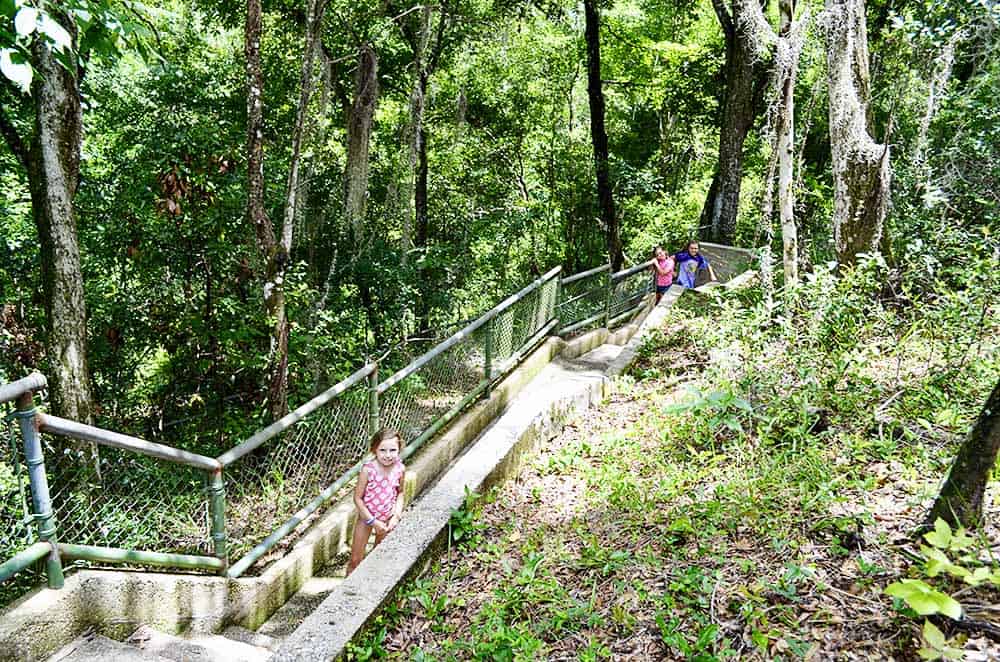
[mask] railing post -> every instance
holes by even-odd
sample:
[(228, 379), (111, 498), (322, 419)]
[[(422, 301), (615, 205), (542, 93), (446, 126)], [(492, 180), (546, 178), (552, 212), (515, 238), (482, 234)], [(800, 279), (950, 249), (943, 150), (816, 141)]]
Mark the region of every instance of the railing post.
[(611, 303), (613, 295), (615, 284), (613, 277), (609, 274), (608, 279), (607, 294), (605, 302), (603, 320), (603, 324), (604, 328), (608, 328), (609, 326)]
[(56, 522), (52, 512), (51, 502), (39, 432), (37, 427), (33, 393), (29, 391), (17, 399), (17, 411), (13, 414), (18, 420), (24, 446), (25, 461), (28, 468), (32, 499), (33, 515), (38, 531), (40, 541), (48, 543), (52, 548), (46, 558), (46, 571), (49, 589), (61, 589), (65, 583), (61, 561), (57, 547)]
[(484, 392), (484, 399), (490, 398), (492, 387), (492, 356), (493, 334), (493, 325), (496, 318), (492, 318), (485, 326), (484, 337), (484, 376), (487, 382)]
[(208, 487), (211, 535), (214, 555), (224, 563), (221, 571), (223, 575), (228, 565), (228, 555), (225, 511), (226, 507), (225, 488), (223, 476), (223, 468), (208, 473)]
[(378, 390), (379, 381), (378, 368), (378, 363), (374, 362), (374, 368), (368, 377), (369, 387), (368, 386), (369, 396), (369, 409), (368, 413), (369, 423), (369, 434), (373, 436), (381, 429), (380, 410)]

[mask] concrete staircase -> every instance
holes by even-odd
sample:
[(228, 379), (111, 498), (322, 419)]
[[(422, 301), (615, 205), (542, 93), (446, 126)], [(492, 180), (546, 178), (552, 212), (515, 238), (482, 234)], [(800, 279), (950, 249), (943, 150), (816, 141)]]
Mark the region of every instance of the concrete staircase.
[(177, 635), (167, 634), (144, 624), (122, 642), (91, 632), (86, 632), (48, 658), (47, 662), (206, 662), (266, 662), (284, 639), (344, 580), (346, 565), (339, 559), (311, 578), (255, 632), (238, 626), (230, 626), (218, 634), (193, 633)]

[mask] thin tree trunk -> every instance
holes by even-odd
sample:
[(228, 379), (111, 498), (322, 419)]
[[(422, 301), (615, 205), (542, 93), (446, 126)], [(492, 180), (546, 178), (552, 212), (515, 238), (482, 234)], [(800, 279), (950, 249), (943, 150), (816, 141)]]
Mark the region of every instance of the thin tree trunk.
[(862, 0), (826, 0), (827, 58), (829, 98), (829, 119), (834, 189), (834, 232), (839, 264), (844, 265), (854, 264), (858, 253), (873, 253), (879, 246), (890, 193), (889, 145), (875, 142), (871, 135), (870, 83), (864, 6)]
[(995, 466), (1000, 445), (1000, 381), (994, 387), (973, 428), (959, 450), (952, 465), (947, 479), (928, 516), (927, 522), (930, 526), (940, 517), (954, 527), (977, 528), (981, 522), (983, 501), (988, 480)]
[(308, 0), (306, 20), (306, 35), (300, 77), (300, 93), (295, 125), (292, 137), (292, 149), (286, 193), (286, 198), (281, 239), (281, 247), (287, 255), (291, 250), (293, 232), (300, 202), (300, 189), (299, 176), (302, 145), (305, 138), (305, 131), (314, 78), (313, 66), (318, 38), (328, 0)]
[[(779, 213), (782, 233), (784, 280), (786, 286), (791, 286), (798, 282), (798, 251), (797, 230), (794, 215), (793, 165), (794, 161), (794, 89), (800, 50), (791, 41), (792, 24), (795, 8), (795, 0), (780, 0), (779, 5), (780, 16), (778, 48), (788, 55), (777, 59), (781, 62), (784, 75), (779, 83), (781, 96), (778, 127), (777, 144), (779, 171), (778, 183)], [(790, 62), (784, 62), (784, 58), (788, 58)]]
[(718, 163), (702, 213), (701, 224), (708, 231), (701, 234), (720, 243), (731, 243), (734, 237), (741, 189), (744, 142), (760, 109), (760, 99), (767, 77), (767, 67), (755, 52), (754, 35), (748, 35), (749, 22), (744, 19), (745, 10), (740, 1), (734, 1), (731, 14), (721, 0), (713, 0), (713, 6), (725, 36), (726, 52), (724, 69), (725, 77), (725, 90), (722, 104)]
[(256, 234), (258, 246), (266, 266), (263, 294), (267, 319), (272, 322), (269, 357), (267, 369), (268, 408), (272, 418), (279, 418), (287, 412), (287, 372), (288, 322), (286, 316), (283, 282), (288, 259), (287, 249), (276, 241), (272, 223), (264, 208), (263, 143), (263, 78), (260, 54), (261, 22), (261, 0), (248, 0), (245, 28), (245, 50), (248, 93), (247, 100), (248, 118), (247, 122), (248, 194), (247, 212)]
[[(423, 123), (426, 92), (429, 74), (427, 70), (425, 56), (430, 37), (431, 17), (432, 7), (424, 5), (420, 13), (420, 24), (413, 41), (414, 84), (410, 99), (409, 152), (408, 168), (403, 196), (403, 224), (401, 242), (404, 264), (413, 245), (421, 246), (420, 240), (414, 242), (413, 233), (414, 226), (418, 225), (421, 212), (426, 216), (426, 196), (421, 200), (418, 195), (419, 184), (418, 163), (424, 150), (424, 130)], [(419, 207), (423, 202), (423, 210)]]
[(610, 180), (608, 139), (605, 127), (605, 102), (602, 88), (600, 54), (600, 19), (595, 0), (584, 0), (585, 16), (585, 37), (587, 48), (588, 78), (588, 95), (591, 119), (591, 130), (601, 222), (605, 232), (608, 254), (613, 270), (618, 271), (624, 262), (623, 250), (613, 198)]

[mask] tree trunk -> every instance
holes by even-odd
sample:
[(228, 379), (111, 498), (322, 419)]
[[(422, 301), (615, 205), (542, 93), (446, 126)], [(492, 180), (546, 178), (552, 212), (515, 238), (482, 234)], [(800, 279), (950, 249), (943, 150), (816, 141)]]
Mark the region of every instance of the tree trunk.
[[(93, 422), (94, 409), (87, 365), (86, 311), (74, 204), (79, 178), (82, 119), (78, 81), (76, 76), (56, 61), (47, 43), (41, 39), (35, 39), (32, 49), (32, 64), (36, 73), (32, 88), (35, 115), (34, 134), (26, 155), (33, 214), (39, 237), (47, 331), (47, 350), (50, 360), (49, 372), (53, 410), (57, 415), (89, 424)], [(59, 14), (54, 15), (76, 42), (76, 30), (74, 22)]]
[(857, 254), (874, 252), (879, 246), (889, 199), (891, 175), (889, 165), (889, 145), (876, 143), (871, 135), (870, 85), (864, 8), (862, 0), (826, 0), (827, 58), (829, 99), (829, 119), (834, 190), (834, 233), (838, 259), (841, 265), (855, 264)]
[(247, 98), (247, 142), (248, 170), (247, 185), (248, 193), (247, 214), (255, 230), (258, 246), (266, 266), (263, 294), (267, 319), (272, 323), (267, 374), (268, 407), (272, 418), (279, 418), (287, 412), (287, 365), (288, 329), (283, 288), (284, 274), (288, 261), (287, 249), (276, 241), (272, 223), (264, 208), (263, 143), (263, 107), (262, 103), (263, 79), (260, 55), (261, 21), (261, 0), (248, 0), (245, 28), (245, 50), (248, 93)]
[(345, 170), (345, 217), (353, 235), (356, 244), (360, 245), (363, 235), (368, 185), (370, 136), (376, 105), (378, 92), (377, 75), (377, 56), (370, 44), (363, 44), (358, 51), (358, 66), (355, 78), (355, 93), (347, 128), (348, 149)]
[(602, 88), (600, 54), (600, 20), (595, 0), (584, 0), (585, 16), (585, 37), (587, 48), (588, 78), (588, 93), (591, 121), (591, 130), (601, 222), (605, 232), (607, 248), (613, 271), (620, 270), (624, 260), (621, 238), (610, 184), (608, 139), (605, 127), (605, 102)]
[(781, 64), (783, 76), (779, 82), (780, 98), (777, 143), (779, 174), (778, 181), (779, 215), (782, 233), (784, 280), (786, 286), (792, 286), (798, 282), (798, 253), (797, 230), (794, 215), (793, 165), (794, 161), (794, 90), (800, 49), (792, 43), (791, 36), (792, 23), (795, 9), (795, 0), (780, 0), (779, 5), (780, 16), (778, 48), (787, 55), (776, 58)]
[(723, 243), (731, 243), (734, 237), (739, 204), (742, 175), (743, 146), (748, 133), (760, 109), (760, 99), (767, 76), (767, 68), (755, 52), (752, 36), (748, 34), (749, 23), (744, 18), (744, 10), (739, 1), (733, 2), (731, 15), (721, 0), (713, 0), (713, 5), (725, 36), (726, 54), (724, 67), (725, 91), (722, 105), (718, 163), (703, 210), (700, 224), (708, 231), (702, 233), (706, 238)]
[(989, 477), (995, 466), (1000, 445), (1000, 381), (994, 387), (973, 428), (956, 455), (947, 479), (928, 516), (927, 523), (931, 525), (940, 517), (954, 527), (977, 528), (981, 522), (983, 499)]
[(403, 194), (404, 208), (401, 246), (405, 263), (409, 251), (416, 245), (422, 245), (419, 239), (414, 242), (414, 227), (419, 225), (421, 213), (426, 217), (426, 180), (424, 184), (424, 197), (420, 197), (419, 164), (421, 158), (426, 159), (423, 122), (424, 118), (426, 92), (429, 75), (425, 56), (430, 37), (431, 17), (432, 7), (424, 5), (420, 13), (420, 23), (412, 42), (414, 70), (414, 82), (410, 100), (409, 155), (405, 186)]
[(305, 137), (305, 130), (314, 79), (313, 66), (319, 34), (328, 0), (308, 0), (306, 21), (306, 35), (300, 77), (300, 93), (295, 125), (292, 137), (292, 149), (286, 193), (286, 198), (281, 239), (281, 247), (287, 255), (291, 250), (293, 232), (300, 203), (300, 189), (299, 176), (302, 144)]

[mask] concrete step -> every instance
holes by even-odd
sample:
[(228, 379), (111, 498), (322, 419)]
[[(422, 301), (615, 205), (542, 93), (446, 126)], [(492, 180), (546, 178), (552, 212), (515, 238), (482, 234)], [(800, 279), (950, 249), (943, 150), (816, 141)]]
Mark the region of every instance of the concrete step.
[(116, 662), (170, 662), (170, 658), (162, 657), (154, 653), (141, 650), (137, 648), (91, 632), (87, 632), (81, 635), (48, 658), (45, 662), (106, 662), (112, 660)]
[(195, 634), (176, 636), (164, 633), (147, 626), (142, 626), (132, 634), (126, 642), (142, 651), (177, 662), (265, 662), (271, 657), (271, 651), (266, 648), (234, 640), (221, 635)]
[(306, 581), (299, 591), (258, 628), (257, 633), (279, 641), (294, 631), (339, 584), (343, 582), (343, 566), (329, 570), (333, 576), (315, 576)]
[(237, 625), (227, 626), (221, 633), (223, 637), (236, 641), (257, 647), (272, 650), (279, 644), (278, 640), (268, 636)]

